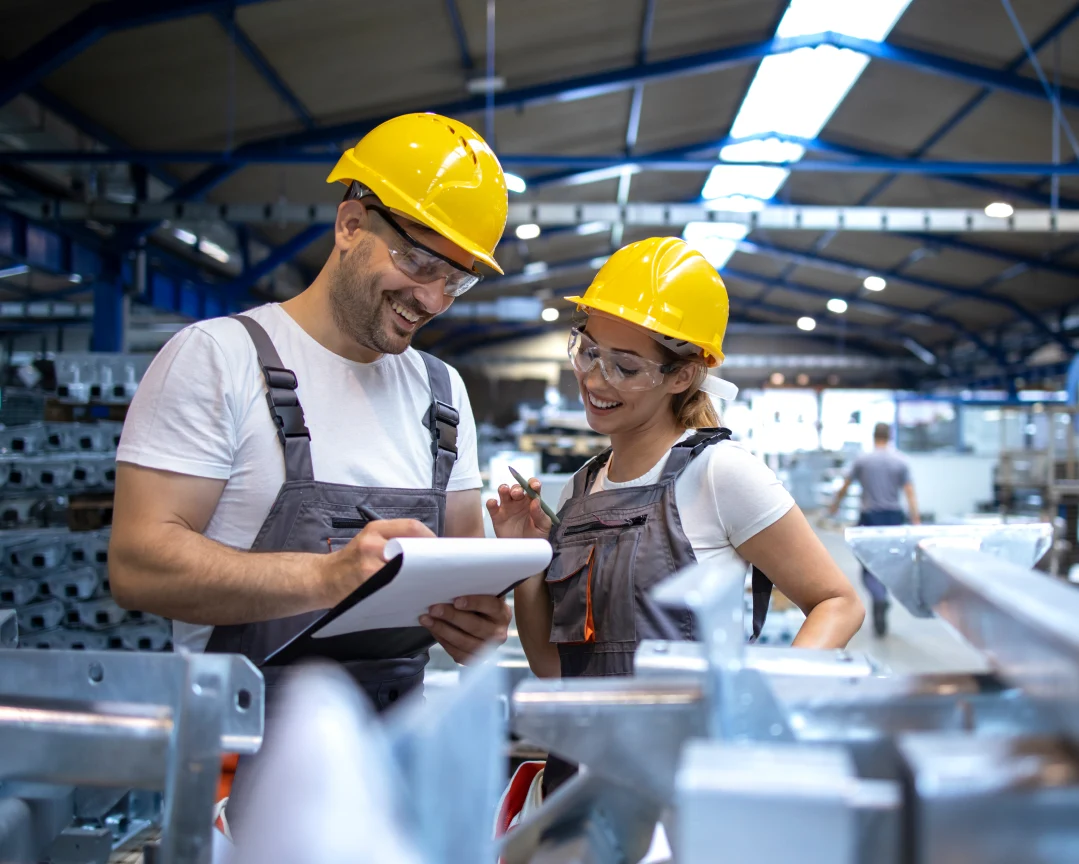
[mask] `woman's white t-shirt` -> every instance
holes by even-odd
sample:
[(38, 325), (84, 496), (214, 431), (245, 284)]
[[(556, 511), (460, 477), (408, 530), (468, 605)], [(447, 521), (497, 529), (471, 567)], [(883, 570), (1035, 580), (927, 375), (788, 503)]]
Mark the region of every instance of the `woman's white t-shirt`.
[[(774, 473), (765, 463), (737, 442), (727, 440), (711, 445), (689, 463), (675, 483), (675, 500), (683, 528), (698, 561), (711, 561), (726, 573), (748, 575), (749, 565), (736, 551), (737, 547), (776, 522), (792, 508), (795, 502)], [(590, 493), (651, 485), (658, 482), (670, 454), (668, 450), (655, 466), (639, 478), (622, 482), (609, 481), (606, 466), (601, 467)], [(563, 491), (559, 503), (560, 510), (572, 493), (573, 483), (568, 483)]]

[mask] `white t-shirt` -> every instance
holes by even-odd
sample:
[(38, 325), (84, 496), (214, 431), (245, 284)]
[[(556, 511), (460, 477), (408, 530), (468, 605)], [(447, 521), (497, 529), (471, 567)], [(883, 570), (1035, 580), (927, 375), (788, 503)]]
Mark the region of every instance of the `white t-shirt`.
[[(283, 450), (268, 410), (264, 380), (253, 343), (243, 325), (226, 317), (195, 323), (176, 334), (156, 356), (140, 384), (127, 415), (117, 455), (118, 460), (151, 468), (228, 481), (204, 534), (215, 541), (241, 550), (250, 548), (285, 479)], [(413, 349), (366, 364), (342, 358), (317, 342), (276, 303), (246, 312), (267, 331), (285, 366), (297, 375), (297, 391), (310, 435), (314, 476), (317, 481), (361, 486), (430, 489), (433, 467), (430, 433), (423, 421), (432, 399), (424, 360)], [(475, 423), (460, 374), (450, 368), (453, 406), (459, 411), (458, 454), (447, 491), (480, 489)], [(202, 651), (212, 628), (174, 622), (174, 645)]]
[[(736, 548), (780, 519), (794, 506), (794, 500), (767, 465), (737, 442), (727, 440), (711, 445), (689, 463), (675, 483), (675, 501), (683, 528), (698, 561), (712, 561), (725, 572), (744, 577), (749, 573), (749, 564), (737, 553)], [(598, 473), (590, 493), (656, 484), (670, 455), (668, 450), (655, 466), (641, 477), (626, 482), (613, 482), (608, 479), (606, 463)], [(561, 494), (559, 510), (572, 494), (573, 483), (568, 483)]]

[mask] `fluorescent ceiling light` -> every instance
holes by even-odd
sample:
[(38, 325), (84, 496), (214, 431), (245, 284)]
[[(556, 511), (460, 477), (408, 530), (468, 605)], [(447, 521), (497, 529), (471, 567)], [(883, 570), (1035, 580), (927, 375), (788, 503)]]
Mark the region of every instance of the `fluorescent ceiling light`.
[(599, 256), (593, 258), (589, 261), (589, 265), (591, 268), (598, 269), (602, 267), (606, 263), (610, 256)]
[(522, 271), (526, 275), (538, 275), (546, 273), (548, 269), (548, 264), (544, 261), (538, 261), (526, 263)]
[(829, 311), (838, 314), (844, 314), (848, 308), (848, 304), (845, 300), (838, 298), (833, 298), (827, 302), (826, 307)]
[(181, 228), (174, 229), (174, 236), (182, 242), (189, 245), (195, 245), (198, 239), (196, 235)]
[(526, 181), (518, 175), (506, 172), (504, 175), (508, 191), (518, 193), (523, 193), (526, 189)]
[(883, 291), (886, 287), (887, 283), (885, 279), (879, 276), (873, 275), (865, 277), (863, 285), (867, 291), (878, 292)]
[(935, 355), (930, 351), (912, 338), (906, 337), (903, 341), (903, 345), (924, 363), (927, 365), (935, 365), (937, 361)]
[(9, 267), (8, 268), (0, 269), (0, 278), (6, 278), (25, 274), (25, 273), (29, 272), (29, 266), (20, 264)]
[(798, 319), (797, 324), (798, 328), (804, 331), (811, 331), (815, 329), (817, 325), (815, 319), (805, 316)]
[(564, 185), (574, 186), (614, 179), (619, 179), (625, 174), (633, 175), (640, 171), (639, 166), (631, 163), (608, 166), (604, 168), (574, 174), (568, 177), (563, 181)]
[(553, 307), (548, 307), (543, 309), (541, 314), (542, 320), (549, 322), (553, 322), (558, 320), (560, 314), (558, 309)]
[(1008, 218), (1012, 216), (1014, 212), (1013, 206), (1005, 202), (994, 202), (987, 205), (984, 209), (985, 214), (990, 217), (997, 218)]
[(227, 251), (217, 244), (204, 238), (198, 241), (198, 249), (204, 254), (222, 263), (228, 263), (230, 256)]
[(739, 241), (743, 239), (748, 232), (748, 226), (739, 223), (721, 222), (691, 222), (686, 225), (682, 236), (689, 245), (701, 253), (716, 269), (722, 269), (736, 250)]
[(592, 221), (579, 224), (575, 229), (575, 233), (579, 235), (589, 235), (609, 231), (611, 226), (610, 223), (599, 221)]
[[(816, 138), (870, 61), (865, 55), (832, 46), (821, 46), (763, 58), (729, 132), (734, 139), (774, 133), (808, 139)], [(781, 38), (831, 31), (867, 40), (883, 42), (911, 0), (792, 0), (774, 34)], [(702, 198), (709, 199), (742, 195), (767, 200), (774, 197), (789, 175), (788, 169), (751, 166), (718, 165), (711, 171), (702, 191)], [(719, 153), (724, 161), (768, 162), (795, 162), (803, 158), (805, 150), (800, 145), (765, 137), (726, 146)]]
[(72, 273), (69, 277), (69, 281), (74, 284), (80, 284), (83, 280), (81, 274), (76, 273)]
[(764, 209), (766, 202), (761, 199), (739, 194), (714, 198), (705, 202), (706, 209), (717, 211), (740, 212), (758, 212)]
[(518, 239), (527, 240), (537, 238), (541, 232), (540, 226), (533, 223), (528, 223), (517, 226), (515, 234)]

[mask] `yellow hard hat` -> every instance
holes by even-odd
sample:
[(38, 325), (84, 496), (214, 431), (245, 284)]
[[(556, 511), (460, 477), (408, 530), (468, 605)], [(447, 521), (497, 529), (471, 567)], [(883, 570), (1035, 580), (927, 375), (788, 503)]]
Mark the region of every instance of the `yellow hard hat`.
[(500, 273), (504, 273), (492, 256), (504, 230), (508, 211), (508, 195), (503, 171), (495, 154), (479, 134), (461, 122), (432, 113), (412, 113), (387, 120), (364, 136), (354, 147), (344, 153), (326, 182), (361, 182), (388, 207), (427, 226)]
[(628, 245), (613, 254), (598, 272), (584, 295), (564, 298), (584, 308), (595, 310), (643, 327), (658, 335), (661, 343), (681, 354), (688, 345), (702, 350), (709, 366), (717, 366), (723, 359), (722, 344), (729, 316), (729, 301), (725, 286), (716, 269), (697, 251), (679, 237), (648, 238)]

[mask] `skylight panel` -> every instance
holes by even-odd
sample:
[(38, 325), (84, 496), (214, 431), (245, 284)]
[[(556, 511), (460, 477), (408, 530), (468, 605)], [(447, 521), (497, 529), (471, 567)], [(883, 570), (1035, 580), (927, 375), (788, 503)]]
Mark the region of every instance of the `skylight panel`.
[[(768, 57), (762, 61), (731, 127), (731, 138), (756, 138), (723, 147), (719, 157), (726, 162), (796, 162), (803, 158), (806, 150), (800, 145), (767, 137), (768, 133), (808, 139), (815, 139), (866, 68), (870, 58), (856, 52), (827, 45)], [(861, 39), (881, 41), (887, 37), (911, 0), (791, 0), (775, 34), (785, 38), (831, 31)], [(719, 164), (711, 170), (700, 195), (715, 209), (751, 209), (751, 203), (772, 200), (789, 176), (789, 169), (755, 165), (739, 166)], [(691, 235), (709, 246), (700, 250), (705, 256), (727, 261), (738, 238), (717, 236), (714, 232), (688, 226), (683, 236), (690, 244), (695, 242)], [(723, 201), (739, 205), (725, 208)], [(699, 226), (710, 226), (714, 223), (694, 223)]]

